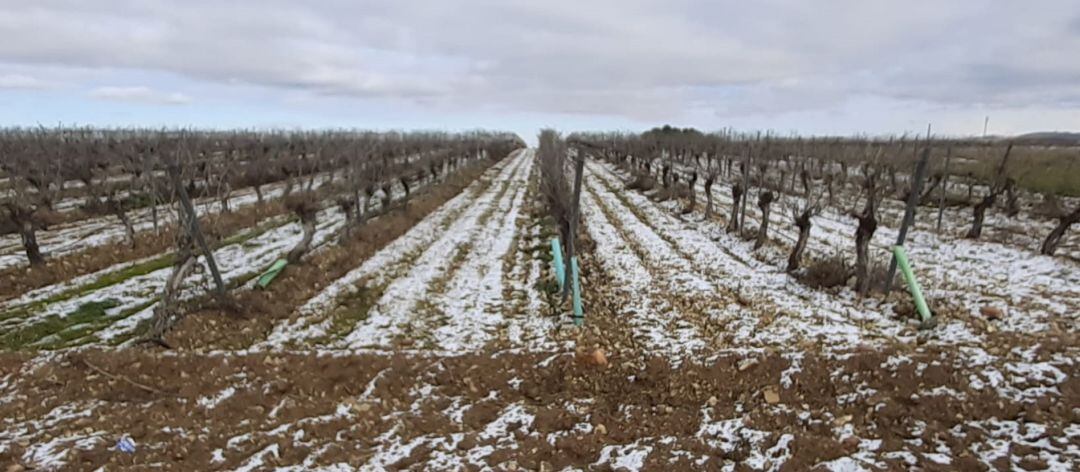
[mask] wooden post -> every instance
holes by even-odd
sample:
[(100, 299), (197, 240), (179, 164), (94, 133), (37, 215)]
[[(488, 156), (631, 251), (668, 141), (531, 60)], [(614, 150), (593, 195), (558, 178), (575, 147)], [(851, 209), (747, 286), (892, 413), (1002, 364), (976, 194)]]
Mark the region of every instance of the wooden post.
[(941, 188), (939, 199), (939, 208), (936, 226), (936, 233), (940, 234), (941, 230), (948, 182), (950, 162), (951, 158), (951, 145), (947, 148), (944, 172), (942, 177)]
[(575, 249), (577, 225), (580, 212), (579, 207), (585, 157), (585, 153), (579, 148), (577, 150), (577, 160), (575, 163), (575, 174), (573, 195), (573, 199), (571, 209), (570, 226), (567, 241), (567, 257), (563, 260), (566, 265), (564, 272), (564, 280), (562, 298), (563, 302), (565, 302), (570, 293), (572, 283), (571, 279), (572, 271), (571, 263), (575, 256)]
[(182, 209), (187, 229), (189, 233), (199, 246), (205, 257), (215, 282), (217, 295), (222, 296), (225, 294), (225, 286), (211, 251), (207, 244), (199, 226), (198, 219), (186, 189), (181, 182), (180, 177), (179, 166), (175, 162), (168, 165), (168, 170), (173, 185), (176, 190), (181, 201)]
[[(743, 163), (742, 176), (743, 194), (738, 211), (737, 220), (737, 231), (740, 236), (744, 233), (746, 213), (746, 202), (749, 198), (750, 188), (749, 182), (750, 174), (750, 166), (752, 165), (753, 149), (753, 143), (748, 140), (747, 147), (747, 155)], [(760, 132), (758, 136), (760, 139)]]
[[(913, 223), (916, 209), (918, 205), (921, 194), (922, 184), (926, 171), (930, 151), (929, 140), (916, 166), (914, 177), (909, 194), (904, 217), (898, 236), (896, 246), (903, 246), (909, 226)], [(892, 281), (895, 275), (898, 261), (895, 254), (891, 260), (887, 277), (885, 281), (883, 290), (887, 294), (891, 291), (892, 285)]]
[(572, 276), (572, 286), (573, 294), (572, 305), (574, 317), (574, 324), (580, 327), (583, 323), (583, 312), (580, 287), (580, 282), (578, 262), (577, 258), (575, 257), (571, 260)]

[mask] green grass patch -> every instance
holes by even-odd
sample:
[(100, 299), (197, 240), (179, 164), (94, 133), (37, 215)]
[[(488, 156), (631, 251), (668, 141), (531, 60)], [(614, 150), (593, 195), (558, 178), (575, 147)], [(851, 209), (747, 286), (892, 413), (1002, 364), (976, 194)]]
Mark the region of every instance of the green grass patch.
[(132, 278), (142, 276), (161, 269), (171, 266), (175, 258), (174, 254), (170, 253), (128, 267), (117, 271), (105, 274), (87, 284), (62, 291), (47, 298), (14, 308), (5, 312), (0, 316), (1, 320), (28, 315), (48, 305), (68, 300), (77, 296), (81, 296), (119, 283)]
[[(93, 334), (135, 314), (157, 303), (158, 298), (156, 297), (150, 300), (122, 311), (113, 316), (106, 316), (88, 324), (80, 326), (76, 329), (69, 328), (58, 334), (62, 341), (39, 346), (44, 349), (68, 348), (89, 343), (98, 339)], [(143, 322), (121, 337), (126, 340), (138, 333), (138, 327), (143, 326), (145, 322)], [(120, 344), (116, 343), (109, 342), (113, 345)]]
[(50, 316), (41, 321), (28, 326), (16, 329), (0, 338), (0, 348), (15, 349), (37, 342), (47, 337), (55, 335), (62, 341), (68, 336), (64, 331), (71, 327), (81, 325), (91, 325), (107, 317), (107, 310), (120, 306), (119, 302), (113, 299), (90, 302), (81, 305), (72, 312), (66, 316)]
[[(1007, 168), (1007, 174), (1016, 180), (1018, 187), (1036, 192), (1076, 197), (1080, 195), (1080, 158), (1075, 147), (1052, 147), (1017, 145), (1013, 150)], [(983, 146), (953, 148), (953, 156), (963, 159), (953, 161), (950, 171), (950, 175), (963, 177), (970, 174), (981, 182), (986, 183), (992, 180), (1004, 151), (1004, 146), (987, 147)], [(944, 162), (944, 149), (935, 149), (931, 162)]]

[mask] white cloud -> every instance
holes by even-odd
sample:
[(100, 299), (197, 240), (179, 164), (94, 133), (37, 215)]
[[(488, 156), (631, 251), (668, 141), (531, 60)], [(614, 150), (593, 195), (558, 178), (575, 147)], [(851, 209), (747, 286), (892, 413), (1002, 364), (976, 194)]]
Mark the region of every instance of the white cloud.
[(49, 82), (45, 81), (30, 76), (19, 74), (0, 74), (0, 89), (44, 89), (49, 88), (53, 85)]
[(110, 100), (167, 105), (183, 105), (191, 102), (189, 97), (181, 93), (165, 93), (156, 91), (148, 87), (143, 86), (123, 87), (108, 86), (97, 88), (91, 91), (89, 95), (94, 98), (105, 100)]

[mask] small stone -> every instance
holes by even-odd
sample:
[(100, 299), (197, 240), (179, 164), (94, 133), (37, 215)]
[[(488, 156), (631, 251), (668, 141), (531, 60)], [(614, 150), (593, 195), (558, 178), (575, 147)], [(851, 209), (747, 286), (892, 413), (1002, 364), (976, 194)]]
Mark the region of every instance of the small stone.
[(602, 366), (606, 366), (608, 363), (605, 353), (603, 349), (597, 348), (591, 353), (592, 361), (595, 365)]
[(712, 396), (707, 400), (707, 404), (710, 406), (715, 406), (718, 402), (718, 400), (716, 396)]
[(776, 390), (771, 387), (767, 387), (763, 392), (765, 401), (769, 404), (776, 404), (780, 402), (780, 397)]
[(850, 453), (857, 451), (861, 442), (859, 438), (855, 436), (849, 436), (842, 441), (841, 444), (844, 449), (845, 450)]
[(607, 431), (606, 426), (602, 424), (599, 424), (595, 426), (594, 430), (597, 434), (602, 435), (606, 435)]
[(991, 306), (984, 306), (980, 308), (980, 314), (990, 320), (1000, 320), (1003, 316), (1003, 311), (999, 308)]
[(468, 377), (466, 377), (463, 382), (468, 388), (471, 393), (475, 394), (479, 392), (479, 390), (472, 379)]
[(6, 469), (6, 472), (21, 472), (25, 470), (25, 469), (26, 468), (19, 464), (11, 464), (13, 465), (9, 465)]

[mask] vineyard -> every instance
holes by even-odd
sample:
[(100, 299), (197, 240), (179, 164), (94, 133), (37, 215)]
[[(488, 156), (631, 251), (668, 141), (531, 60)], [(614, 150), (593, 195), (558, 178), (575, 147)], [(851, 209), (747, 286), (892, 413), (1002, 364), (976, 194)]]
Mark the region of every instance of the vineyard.
[(818, 138), (663, 128), (640, 133), (540, 133), (536, 148), (507, 132), (277, 132), (111, 129), (8, 129), (0, 131), (0, 460), (8, 471), (155, 468), (180, 470), (1076, 470), (1080, 460), (1080, 148), (1033, 141), (939, 139), (931, 136)]

